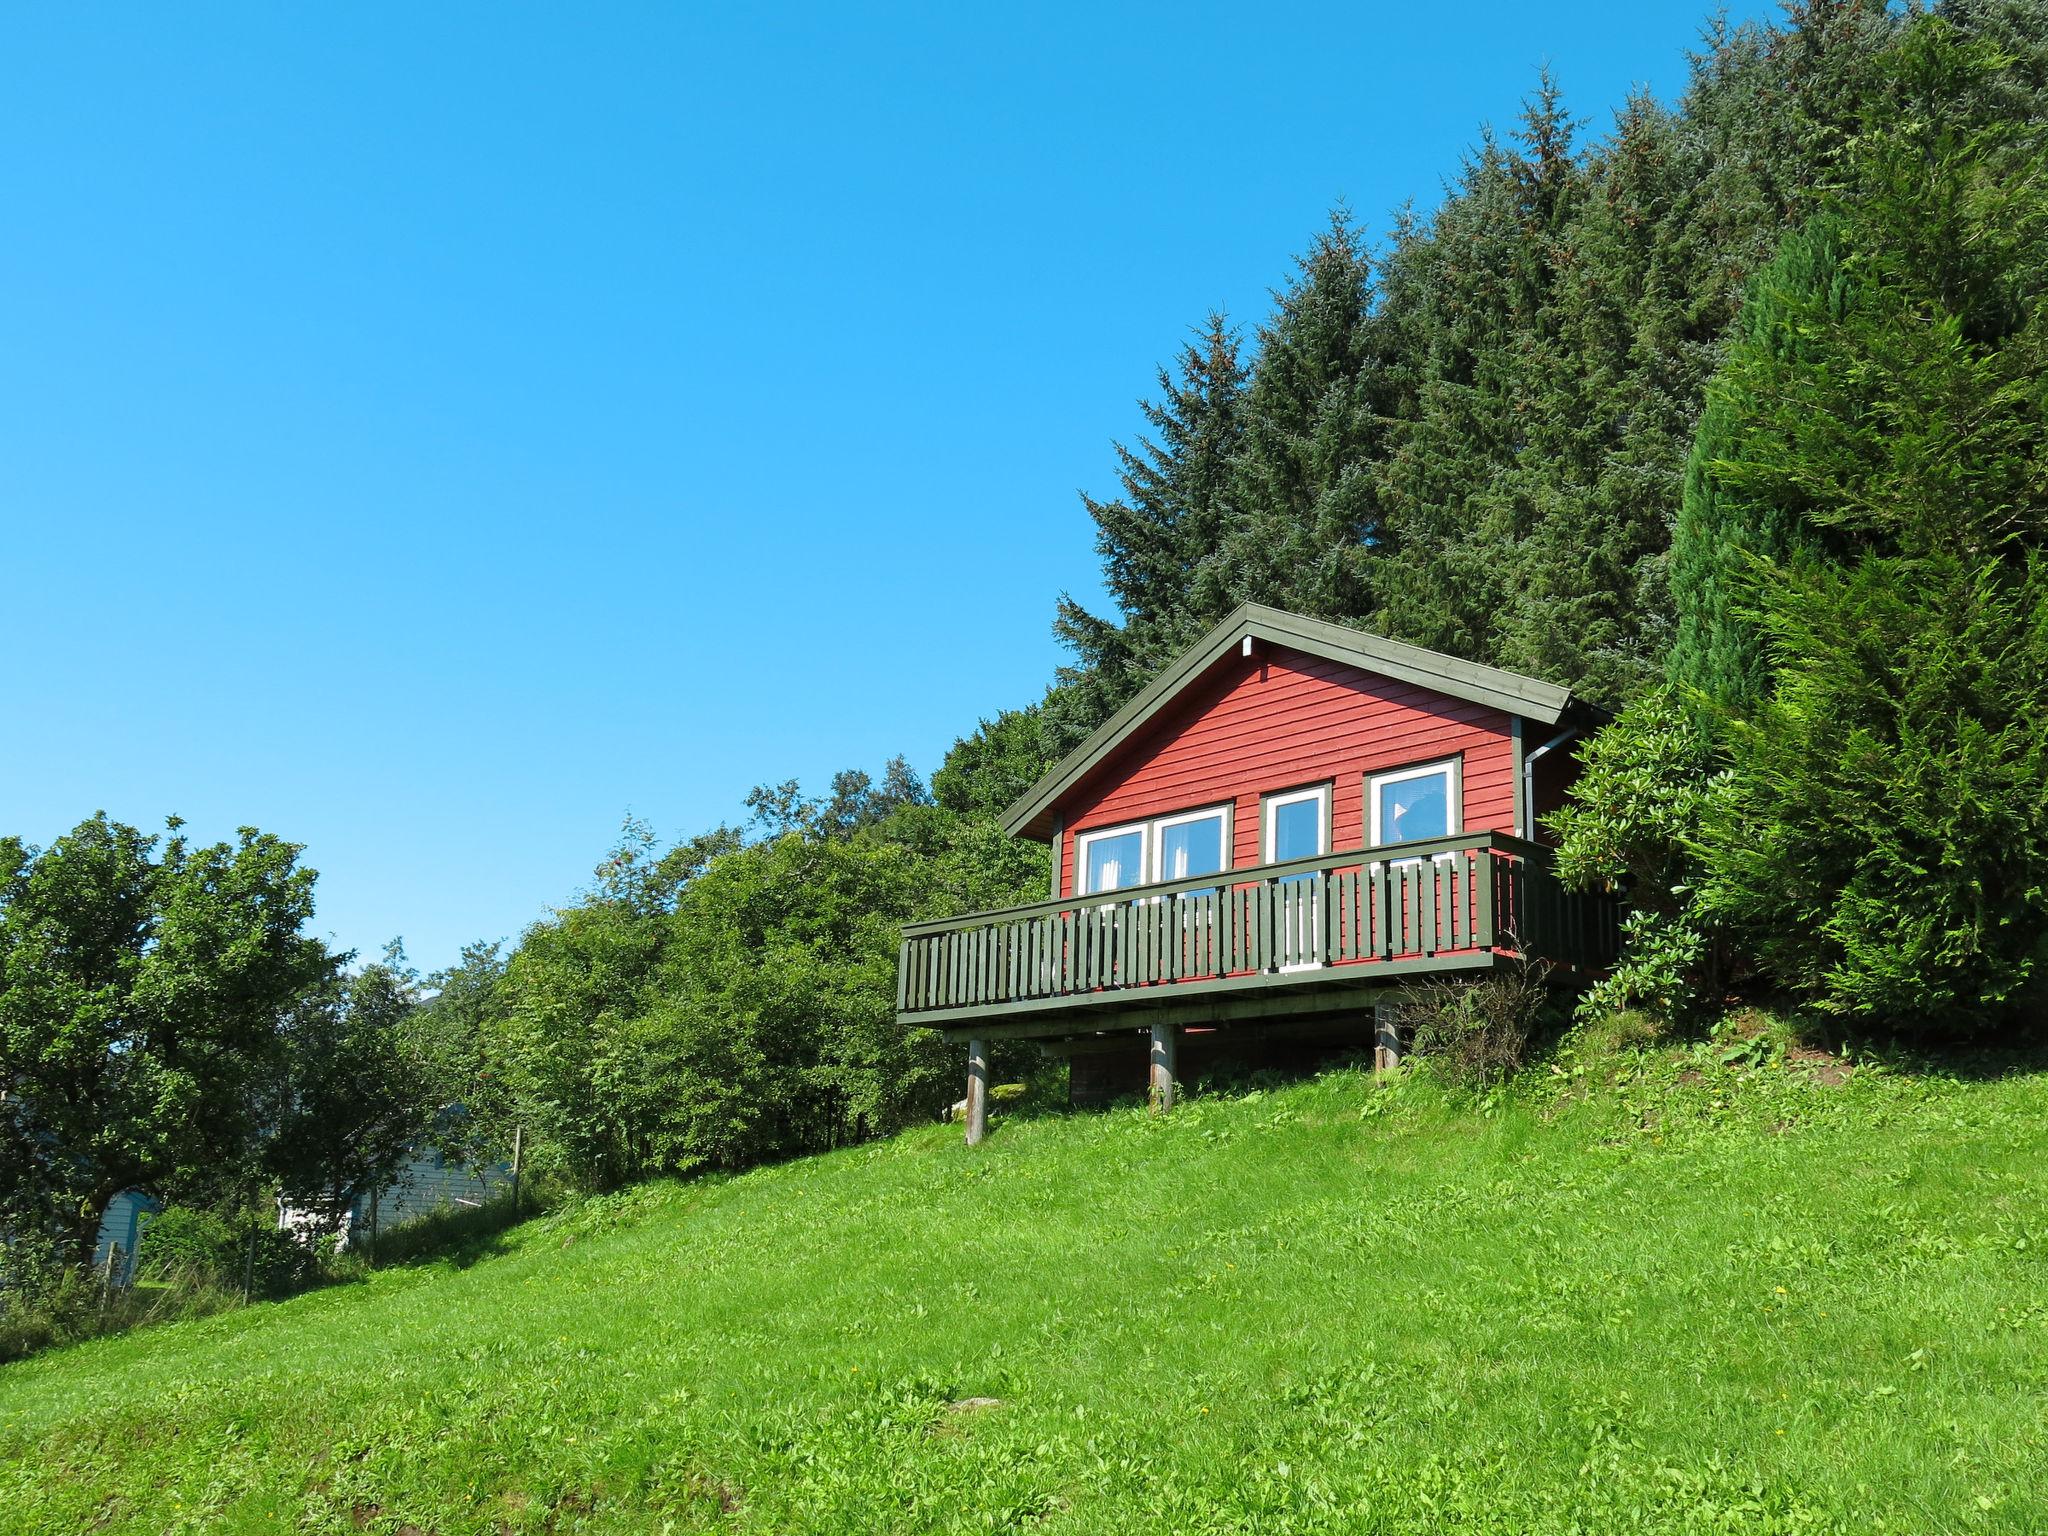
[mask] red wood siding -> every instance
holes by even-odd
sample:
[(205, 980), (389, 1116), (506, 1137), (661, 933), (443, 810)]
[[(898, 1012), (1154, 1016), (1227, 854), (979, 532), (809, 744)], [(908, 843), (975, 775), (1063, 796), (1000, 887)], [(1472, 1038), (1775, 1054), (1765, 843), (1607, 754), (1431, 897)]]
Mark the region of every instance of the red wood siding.
[(1332, 782), (1333, 851), (1361, 848), (1365, 844), (1364, 775), (1459, 756), (1463, 781), (1462, 831), (1513, 829), (1511, 720), (1507, 713), (1286, 649), (1263, 646), (1254, 658), (1231, 657), (1071, 792), (1059, 808), (1066, 827), (1061, 839), (1061, 895), (1073, 895), (1076, 833), (1227, 802), (1233, 804), (1233, 868), (1249, 867), (1262, 861), (1261, 797), (1269, 793)]

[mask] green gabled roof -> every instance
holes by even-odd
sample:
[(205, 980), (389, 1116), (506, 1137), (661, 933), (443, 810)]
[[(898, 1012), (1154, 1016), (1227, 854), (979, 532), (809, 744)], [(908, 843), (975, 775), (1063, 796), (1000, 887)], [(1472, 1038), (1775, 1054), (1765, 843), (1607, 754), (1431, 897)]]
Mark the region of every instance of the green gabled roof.
[(1481, 704), (1549, 726), (1558, 723), (1574, 703), (1568, 688), (1384, 638), (1344, 626), (1247, 603), (1236, 610), (1164, 670), (1003, 813), (1002, 826), (1014, 836), (1049, 837), (1048, 814), (1059, 798), (1110, 756), (1155, 715), (1251, 638)]

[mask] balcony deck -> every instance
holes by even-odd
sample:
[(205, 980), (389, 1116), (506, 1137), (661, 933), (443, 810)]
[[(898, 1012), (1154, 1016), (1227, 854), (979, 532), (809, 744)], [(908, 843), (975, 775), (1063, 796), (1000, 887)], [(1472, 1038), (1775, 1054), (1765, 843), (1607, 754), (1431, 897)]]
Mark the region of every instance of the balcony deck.
[(1619, 940), (1619, 903), (1610, 896), (1566, 891), (1552, 875), (1545, 847), (1498, 832), (1481, 832), (1382, 849), (1358, 850), (907, 926), (899, 959), (898, 1018), (904, 1024), (942, 1029), (950, 1038), (1059, 1037), (1172, 1017), (1219, 1022), (1365, 1005), (1360, 989), (1380, 989), (1421, 973), (1488, 969), (1527, 957), (1579, 973), (1611, 965)]

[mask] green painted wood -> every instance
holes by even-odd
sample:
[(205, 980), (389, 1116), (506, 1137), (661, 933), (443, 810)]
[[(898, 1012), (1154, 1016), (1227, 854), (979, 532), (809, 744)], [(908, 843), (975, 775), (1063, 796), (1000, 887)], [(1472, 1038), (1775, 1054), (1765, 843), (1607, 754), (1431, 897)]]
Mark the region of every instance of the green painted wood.
[(906, 929), (898, 954), (897, 1009), (903, 1016), (1059, 1000), (1079, 994), (1175, 988), (1208, 979), (1304, 968), (1338, 969), (1503, 946), (1518, 937), (1533, 955), (1587, 970), (1609, 963), (1618, 948), (1620, 904), (1611, 896), (1566, 890), (1552, 871), (1547, 850), (1498, 833), (1459, 839), (1438, 858), (1369, 861), (1356, 853), (1263, 868), (1255, 874), (1138, 887), (1111, 902), (1087, 898), (1017, 910), (994, 919)]
[(1422, 954), (1436, 954), (1438, 950), (1438, 900), (1436, 894), (1438, 867), (1434, 858), (1428, 858), (1415, 867), (1415, 883), (1421, 892), (1421, 906), (1414, 918)]
[(1331, 990), (1362, 998), (1411, 976), (1459, 971), (1481, 972), (1512, 962), (1490, 952), (1431, 957), (1409, 956), (1380, 965), (1331, 971), (1319, 969), (1244, 974), (1191, 984), (1185, 989), (1104, 990), (1018, 1003), (964, 1007), (923, 1019), (912, 1016), (906, 1023), (946, 1027), (977, 1021), (973, 1033), (997, 1038), (1052, 1037), (1090, 1033), (1102, 1027), (1129, 1028), (1158, 1009), (1176, 1017), (1184, 1000), (1192, 1011), (1214, 1005), (1217, 1022), (1227, 1022), (1234, 1012), (1236, 997), (1246, 994), (1278, 997), (1288, 989), (1299, 989), (1303, 1002), (1288, 1000), (1275, 1004), (1275, 1011), (1292, 1011), (1313, 995)]
[[(1381, 849), (1354, 849), (1279, 863), (1260, 865), (1220, 875), (1193, 876), (1127, 888), (1117, 893), (1118, 900), (1134, 900), (1187, 892), (1216, 884), (1219, 878), (1242, 884), (1370, 862), (1384, 855)], [(904, 934), (912, 936), (972, 928), (1037, 914), (1074, 909), (1109, 899), (1100, 895), (1034, 902), (904, 925)], [(1403, 844), (1401, 857), (1426, 857), (1459, 850), (1491, 846), (1509, 853), (1532, 852), (1547, 857), (1547, 850), (1500, 832), (1476, 832)]]

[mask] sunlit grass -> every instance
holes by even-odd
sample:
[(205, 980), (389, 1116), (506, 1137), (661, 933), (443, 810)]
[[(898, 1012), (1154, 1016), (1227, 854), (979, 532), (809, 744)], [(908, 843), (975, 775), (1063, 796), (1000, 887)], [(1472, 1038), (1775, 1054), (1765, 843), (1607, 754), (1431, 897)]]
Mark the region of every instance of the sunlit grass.
[(2022, 1072), (1970, 1081), (1865, 1068), (1833, 1086), (1774, 1051), (1732, 1065), (1713, 1047), (1569, 1056), (1484, 1106), (1350, 1072), (1264, 1093), (1197, 1098), (1163, 1121), (1137, 1110), (1011, 1122), (972, 1154), (945, 1128), (711, 1184), (650, 1187), (508, 1232), (464, 1264), (403, 1268), (295, 1301), (105, 1341), (0, 1371), (0, 1528), (28, 1531), (519, 1530), (966, 1531), (2030, 1531), (2048, 1522), (2048, 1077)]

